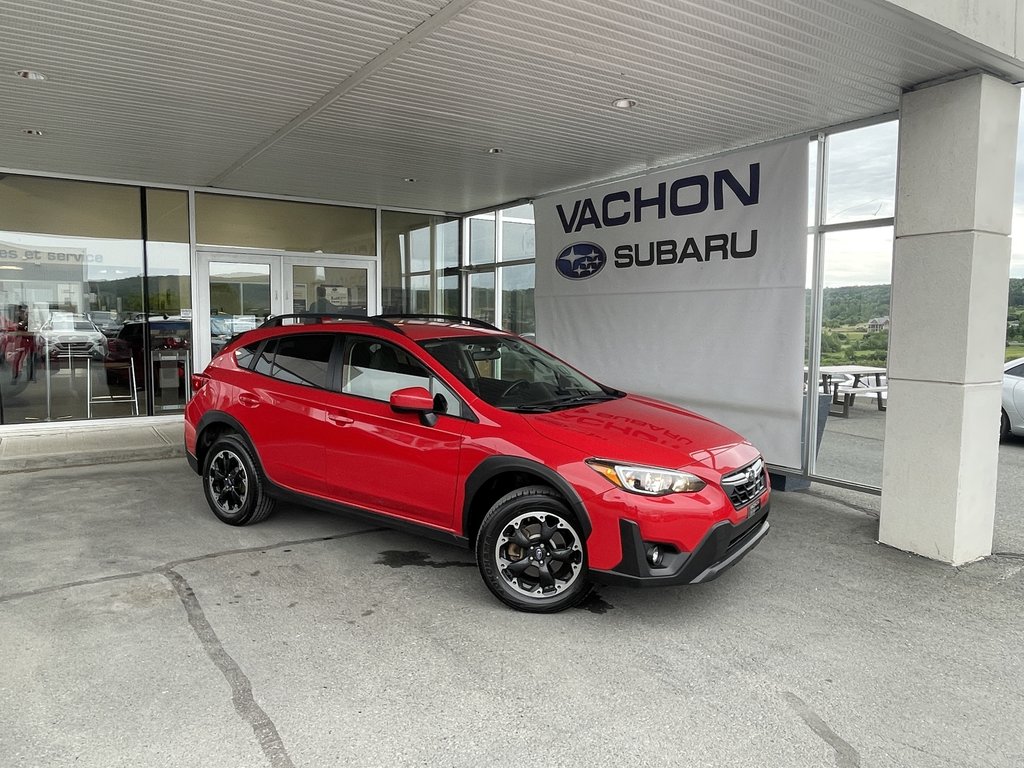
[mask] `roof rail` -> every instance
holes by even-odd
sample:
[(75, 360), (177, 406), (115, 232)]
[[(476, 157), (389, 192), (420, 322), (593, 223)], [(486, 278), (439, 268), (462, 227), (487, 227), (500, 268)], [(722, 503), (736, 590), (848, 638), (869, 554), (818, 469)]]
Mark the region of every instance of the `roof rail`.
[(485, 321), (474, 318), (461, 316), (441, 314), (413, 313), (384, 313), (374, 317), (381, 319), (413, 320), (417, 319), (424, 320), (436, 320), (469, 325), (493, 330), (500, 331), (501, 329), (492, 324)]
[(388, 328), (397, 332), (402, 333), (401, 329), (379, 316), (370, 316), (347, 313), (308, 313), (292, 313), (273, 316), (268, 317), (259, 327), (264, 328), (283, 326), (285, 320), (291, 319), (296, 320), (296, 325), (312, 325), (341, 320), (365, 322), (374, 325)]

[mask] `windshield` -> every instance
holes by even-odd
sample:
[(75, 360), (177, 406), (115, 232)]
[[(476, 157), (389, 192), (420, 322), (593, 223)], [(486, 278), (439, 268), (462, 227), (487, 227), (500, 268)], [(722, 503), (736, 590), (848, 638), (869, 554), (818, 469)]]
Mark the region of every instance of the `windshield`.
[(422, 346), (464, 384), (486, 402), (500, 408), (525, 411), (546, 411), (618, 398), (622, 394), (605, 388), (538, 348), (518, 338), (506, 337), (457, 337), (423, 342)]

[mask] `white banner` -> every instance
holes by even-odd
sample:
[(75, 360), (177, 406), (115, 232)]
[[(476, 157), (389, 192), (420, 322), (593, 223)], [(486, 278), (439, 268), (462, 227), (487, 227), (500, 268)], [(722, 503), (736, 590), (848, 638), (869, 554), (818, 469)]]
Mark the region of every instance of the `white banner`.
[(801, 467), (801, 419), (803, 399), (808, 141), (796, 140), (741, 152), (683, 168), (534, 201), (537, 237), (536, 300), (538, 342), (605, 384), (679, 404), (733, 428), (760, 448), (770, 464)]

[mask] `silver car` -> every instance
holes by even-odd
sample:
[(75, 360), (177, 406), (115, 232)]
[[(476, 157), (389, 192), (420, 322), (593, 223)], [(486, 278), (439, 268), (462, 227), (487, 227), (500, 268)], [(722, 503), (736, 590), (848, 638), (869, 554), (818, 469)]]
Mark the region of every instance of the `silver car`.
[(1000, 436), (1005, 437), (1011, 434), (1024, 436), (1024, 358), (1019, 358), (1005, 363), (1002, 391), (1002, 407)]
[(85, 315), (70, 313), (53, 313), (47, 322), (40, 328), (37, 339), (37, 348), (42, 355), (53, 357), (66, 356), (88, 356), (101, 361), (107, 354), (107, 340), (97, 326)]

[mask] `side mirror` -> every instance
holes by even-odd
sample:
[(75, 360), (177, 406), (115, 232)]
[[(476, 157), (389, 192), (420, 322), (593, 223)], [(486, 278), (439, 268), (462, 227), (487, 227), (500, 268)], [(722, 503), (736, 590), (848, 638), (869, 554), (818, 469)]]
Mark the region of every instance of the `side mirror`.
[(390, 396), (389, 400), (391, 408), (397, 412), (413, 412), (421, 414), (421, 421), (427, 426), (433, 426), (437, 421), (437, 416), (434, 412), (434, 398), (425, 387), (409, 387), (394, 391)]

